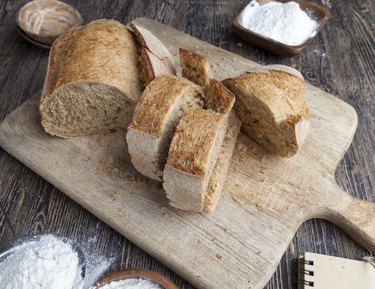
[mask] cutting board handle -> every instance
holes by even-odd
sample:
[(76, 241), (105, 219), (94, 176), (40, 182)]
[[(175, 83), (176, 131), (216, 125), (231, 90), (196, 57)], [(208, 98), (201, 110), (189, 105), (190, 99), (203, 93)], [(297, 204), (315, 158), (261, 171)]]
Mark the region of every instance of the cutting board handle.
[(345, 231), (349, 235), (360, 244), (367, 249), (375, 253), (375, 203), (359, 199), (350, 195), (337, 186), (336, 187), (334, 195), (339, 199), (336, 204), (328, 207), (328, 216), (325, 216), (326, 219), (333, 222)]

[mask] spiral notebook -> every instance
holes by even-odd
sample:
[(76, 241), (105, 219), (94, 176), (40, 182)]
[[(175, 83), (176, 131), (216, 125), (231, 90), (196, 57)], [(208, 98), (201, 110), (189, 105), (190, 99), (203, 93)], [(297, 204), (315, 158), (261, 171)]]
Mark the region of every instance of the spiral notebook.
[(375, 267), (367, 261), (359, 261), (348, 259), (306, 252), (298, 261), (298, 289), (375, 289)]

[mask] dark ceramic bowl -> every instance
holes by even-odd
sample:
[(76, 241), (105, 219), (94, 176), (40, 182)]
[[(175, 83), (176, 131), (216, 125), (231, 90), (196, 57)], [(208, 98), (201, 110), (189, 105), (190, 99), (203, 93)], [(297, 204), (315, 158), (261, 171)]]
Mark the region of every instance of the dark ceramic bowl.
[[(291, 56), (296, 55), (302, 52), (302, 50), (310, 44), (318, 33), (320, 32), (331, 16), (330, 10), (323, 6), (301, 0), (293, 0), (299, 4), (301, 9), (305, 11), (310, 15), (317, 21), (317, 25), (316, 32), (314, 36), (309, 38), (303, 43), (299, 45), (294, 46), (285, 44), (267, 37), (263, 36), (248, 29), (242, 26), (239, 21), (240, 15), (239, 15), (233, 20), (232, 27), (233, 32), (241, 38), (246, 41), (250, 43), (255, 45), (279, 55), (286, 56)], [(261, 6), (272, 1), (270, 0), (256, 0)], [(282, 3), (291, 2), (291, 0), (273, 0), (274, 2), (278, 2)]]

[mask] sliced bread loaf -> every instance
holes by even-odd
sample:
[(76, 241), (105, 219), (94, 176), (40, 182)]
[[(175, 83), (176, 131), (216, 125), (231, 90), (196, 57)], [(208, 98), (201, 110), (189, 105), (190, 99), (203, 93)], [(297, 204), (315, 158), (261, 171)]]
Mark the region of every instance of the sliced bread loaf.
[(186, 79), (170, 75), (164, 75), (153, 80), (145, 89), (136, 108), (126, 136), (127, 142), (132, 164), (141, 173), (153, 179), (161, 181), (164, 167), (167, 157), (170, 144), (176, 128), (181, 118), (188, 109), (203, 107), (203, 89), (196, 85)]
[(292, 68), (278, 65), (264, 68), (258, 71), (247, 72), (238, 76), (224, 80), (223, 82), (236, 96), (235, 110), (243, 123), (242, 127), (245, 133), (271, 153), (276, 154), (282, 157), (291, 157), (297, 153), (305, 138), (309, 127), (309, 111), (304, 98), (304, 91), (305, 83), (301, 74)]
[(209, 84), (209, 79), (210, 69), (209, 64), (205, 57), (199, 54), (192, 51), (186, 49), (180, 48), (179, 50), (179, 54), (181, 69), (182, 76), (188, 79), (198, 85), (204, 87)]
[(140, 46), (140, 58), (139, 56), (140, 63), (141, 77), (145, 87), (153, 80), (153, 79), (165, 74), (176, 75), (176, 72), (172, 56), (169, 51), (165, 46), (156, 36), (146, 29), (139, 26), (132, 22), (130, 26), (137, 39)]
[(47, 73), (40, 104), (41, 123), (45, 130), (50, 134), (62, 137), (70, 137), (103, 134), (117, 130), (125, 130), (129, 124), (133, 111), (141, 93), (141, 86), (139, 78), (138, 61), (138, 52), (132, 35), (125, 26), (115, 20), (98, 20), (81, 27), (70, 29), (57, 39), (52, 46), (50, 53)]

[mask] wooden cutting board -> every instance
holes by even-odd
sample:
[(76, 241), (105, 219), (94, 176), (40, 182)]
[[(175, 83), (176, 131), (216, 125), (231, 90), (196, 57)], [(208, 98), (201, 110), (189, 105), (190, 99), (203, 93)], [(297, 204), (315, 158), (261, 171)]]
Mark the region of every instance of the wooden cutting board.
[[(34, 96), (9, 115), (0, 126), (0, 143), (2, 147), (77, 202), (122, 234), (185, 278), (198, 288), (234, 289), (263, 288), (272, 275), (278, 263), (301, 223), (310, 218), (324, 218), (337, 224), (357, 241), (370, 250), (375, 251), (375, 205), (352, 197), (337, 186), (334, 177), (336, 166), (351, 143), (357, 124), (357, 115), (352, 107), (340, 100), (308, 84), (305, 96), (311, 109), (312, 121), (307, 139), (300, 152), (292, 159), (282, 159), (268, 155), (244, 135), (239, 137), (223, 193), (218, 206), (212, 214), (188, 213), (169, 207), (161, 185), (138, 174), (129, 162), (124, 135), (119, 134), (88, 138), (62, 139), (46, 135), (41, 128), (38, 112), (39, 95)], [(175, 57), (179, 46), (198, 51), (206, 56), (212, 65), (213, 73), (217, 79), (222, 79), (258, 66), (253, 62), (213, 46), (161, 24), (148, 19), (141, 18), (136, 20), (137, 24), (150, 30), (163, 41)]]

